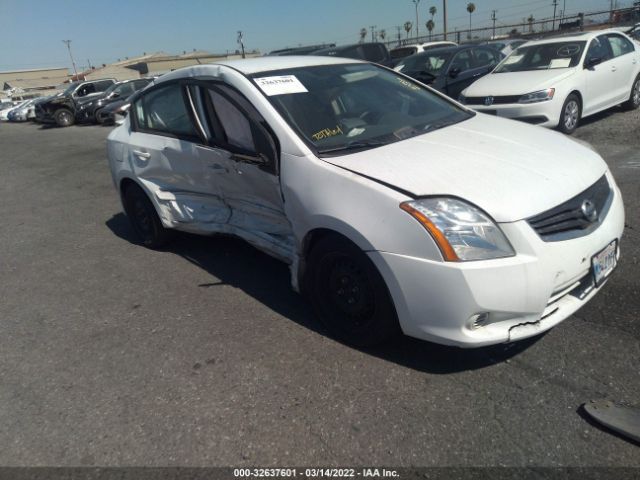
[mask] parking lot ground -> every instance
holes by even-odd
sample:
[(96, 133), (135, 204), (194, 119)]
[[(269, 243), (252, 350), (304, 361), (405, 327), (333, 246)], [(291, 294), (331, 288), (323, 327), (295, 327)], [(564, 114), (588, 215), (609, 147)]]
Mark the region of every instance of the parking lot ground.
[(592, 399), (606, 398), (630, 405), (640, 405), (640, 134), (640, 113), (615, 110), (585, 123), (575, 136), (593, 143), (609, 164), (623, 192), (628, 216), (619, 268), (599, 295), (581, 311), (542, 337), (512, 345), (474, 350), (447, 348), (407, 338), (375, 350), (357, 350), (330, 339), (315, 320), (308, 304), (290, 289), (287, 267), (234, 238), (182, 236), (165, 251), (149, 251), (136, 243), (118, 201), (105, 160), (105, 140), (110, 129), (102, 127), (43, 128), (33, 124), (0, 124), (0, 465), (284, 466), (291, 465), (485, 466), (640, 466), (639, 447), (599, 428), (582, 417), (579, 406)]

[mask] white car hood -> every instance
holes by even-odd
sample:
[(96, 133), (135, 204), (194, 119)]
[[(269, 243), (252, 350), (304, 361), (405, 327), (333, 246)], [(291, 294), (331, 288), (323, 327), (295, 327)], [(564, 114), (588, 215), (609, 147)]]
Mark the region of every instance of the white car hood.
[(559, 133), (514, 121), (477, 113), (475, 117), (455, 125), (381, 147), (343, 156), (322, 158), (327, 162), (381, 182), (416, 196), (445, 195), (462, 198), (478, 206), (499, 222), (512, 222), (530, 217), (556, 206), (582, 192), (598, 180), (607, 170), (606, 164), (597, 153)]
[(551, 69), (535, 71), (492, 73), (481, 78), (475, 82), (463, 92), (463, 95), (470, 97), (485, 96), (502, 96), (521, 95), (553, 87), (559, 82), (575, 73), (575, 68), (564, 69)]

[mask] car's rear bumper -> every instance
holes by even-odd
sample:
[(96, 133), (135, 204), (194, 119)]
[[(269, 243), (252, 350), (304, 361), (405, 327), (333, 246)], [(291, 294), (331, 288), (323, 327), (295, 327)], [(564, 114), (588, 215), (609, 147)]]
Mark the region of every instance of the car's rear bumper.
[[(525, 220), (500, 225), (517, 252), (516, 256), (502, 259), (457, 263), (428, 260), (385, 252), (369, 252), (370, 257), (383, 276), (392, 296), (403, 332), (411, 336), (444, 344), (466, 347), (475, 347), (518, 340), (544, 332), (567, 318), (592, 298), (601, 289), (594, 287), (591, 272), (591, 258), (612, 241), (621, 237), (624, 226), (624, 208), (619, 190), (615, 187), (611, 207), (601, 225), (587, 236), (559, 242), (544, 242)], [(489, 315), (482, 326), (472, 325), (479, 315)]]

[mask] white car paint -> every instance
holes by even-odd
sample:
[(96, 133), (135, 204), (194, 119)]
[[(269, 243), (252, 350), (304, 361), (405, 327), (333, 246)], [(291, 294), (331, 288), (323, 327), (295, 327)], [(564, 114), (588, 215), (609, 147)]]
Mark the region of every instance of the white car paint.
[[(564, 102), (570, 94), (576, 92), (582, 100), (581, 119), (628, 101), (635, 82), (640, 74), (640, 44), (632, 42), (636, 50), (631, 53), (613, 58), (591, 68), (586, 68), (585, 64), (589, 46), (596, 37), (610, 33), (615, 33), (631, 41), (630, 39), (618, 31), (612, 29), (587, 33), (583, 35), (556, 37), (526, 43), (523, 47), (557, 42), (586, 41), (587, 45), (578, 64), (572, 68), (556, 68), (544, 70), (496, 73), (499, 68), (517, 54), (517, 50), (503, 61), (492, 73), (481, 78), (463, 91), (460, 100), (479, 112), (490, 111), (498, 116), (515, 119), (540, 118), (535, 124), (547, 127), (557, 127), (560, 121)], [(551, 88), (555, 89), (553, 99), (534, 103), (511, 102), (503, 104), (495, 103), (495, 98), (503, 96), (520, 96)], [(474, 103), (467, 99), (492, 99), (482, 103)]]
[[(322, 57), (264, 57), (256, 59), (190, 67), (169, 73), (154, 82), (158, 85), (177, 79), (217, 79), (237, 89), (260, 113), (278, 140), (281, 150), (279, 175), (267, 174), (255, 165), (235, 161), (222, 149), (132, 130), (132, 113), (108, 137), (107, 152), (114, 183), (119, 191), (124, 181), (134, 181), (146, 191), (165, 227), (201, 234), (232, 233), (290, 265), (292, 285), (297, 291), (306, 263), (306, 241), (319, 229), (329, 230), (349, 239), (369, 256), (382, 276), (391, 295), (402, 331), (409, 336), (467, 348), (516, 340), (543, 332), (571, 315), (602, 288), (586, 288), (581, 299), (567, 293), (581, 280), (588, 282), (591, 257), (623, 234), (624, 212), (621, 194), (603, 159), (592, 150), (560, 134), (481, 114), (458, 124), (362, 152), (319, 158), (246, 75), (295, 67), (362, 63), (353, 60)], [(399, 208), (401, 203), (428, 196), (456, 196), (485, 211), (493, 218), (516, 252), (507, 258), (461, 262), (446, 262), (435, 241), (415, 219)], [(527, 219), (562, 203), (584, 191), (605, 174), (611, 189), (609, 207), (599, 226), (588, 235), (562, 241), (544, 241), (530, 226)], [(471, 324), (476, 315), (486, 312), (490, 316), (487, 324), (478, 328)]]

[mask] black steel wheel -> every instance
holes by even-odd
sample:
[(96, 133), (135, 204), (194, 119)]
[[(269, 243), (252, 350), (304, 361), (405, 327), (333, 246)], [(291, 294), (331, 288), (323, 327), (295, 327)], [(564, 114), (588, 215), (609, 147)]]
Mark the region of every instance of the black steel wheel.
[(126, 189), (124, 193), (124, 204), (125, 212), (131, 224), (133, 229), (143, 244), (148, 248), (155, 249), (162, 247), (171, 239), (172, 231), (164, 228), (160, 219), (153, 205), (144, 191), (139, 186), (131, 184)]
[(322, 237), (314, 246), (308, 258), (308, 270), (306, 278), (306, 292), (310, 297), (315, 310), (320, 320), (333, 336), (344, 342), (358, 346), (372, 346), (385, 342), (400, 332), (396, 311), (390, 295), (382, 277), (371, 260), (356, 246), (344, 238), (337, 236)]

